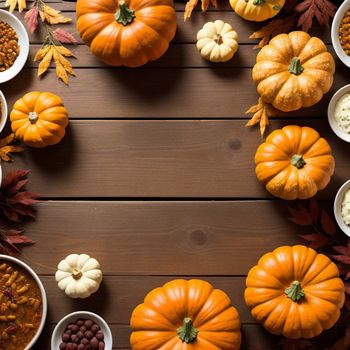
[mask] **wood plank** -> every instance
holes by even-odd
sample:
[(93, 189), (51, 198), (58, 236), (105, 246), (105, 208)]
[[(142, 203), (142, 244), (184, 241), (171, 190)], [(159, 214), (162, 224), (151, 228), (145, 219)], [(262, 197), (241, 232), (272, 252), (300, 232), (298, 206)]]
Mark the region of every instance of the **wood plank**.
[[(52, 69), (41, 79), (36, 78), (37, 69), (25, 69), (17, 76), (9, 82), (2, 84), (1, 89), (7, 98), (9, 107), (24, 93), (22, 85), (26, 81), (26, 91), (36, 90), (43, 91), (51, 91), (60, 95), (68, 108), (71, 118), (167, 118), (251, 118), (243, 113), (258, 101), (255, 85), (251, 78), (251, 69), (237, 68), (200, 69), (192, 68), (185, 69), (167, 68), (162, 69), (161, 74), (154, 68), (130, 69), (123, 68), (107, 69), (92, 69), (88, 68), (77, 70), (77, 78), (71, 78), (69, 89), (58, 79)], [(331, 90), (319, 104), (287, 115), (295, 117), (325, 117), (327, 111), (325, 107), (334, 92), (349, 82), (350, 76), (350, 70), (338, 69), (335, 76), (335, 81)]]
[[(222, 276), (244, 276), (257, 261), (260, 256), (280, 245), (297, 243), (301, 241), (297, 235), (301, 229), (288, 220), (287, 203), (279, 201), (169, 201), (162, 202), (152, 201), (85, 201), (46, 201), (38, 205), (37, 220), (25, 224), (26, 233), (37, 243), (25, 248), (23, 258), (40, 274), (54, 274), (59, 261), (71, 252), (84, 252), (96, 257), (100, 262), (106, 275), (145, 275)], [(57, 176), (63, 178), (67, 185), (70, 181), (66, 174), (57, 172)], [(34, 180), (35, 174), (31, 174), (30, 181)], [(51, 187), (56, 185), (51, 181)]]
[[(183, 12), (177, 12), (177, 17), (178, 29), (173, 42), (176, 43), (194, 43), (196, 40), (196, 33), (206, 22), (218, 19), (218, 13), (214, 11), (215, 12), (207, 12), (202, 14), (198, 13), (191, 21), (185, 22), (183, 20)], [(261, 28), (262, 24), (257, 22), (247, 22), (230, 11), (220, 12), (220, 19), (231, 24), (238, 34), (240, 43), (246, 43), (253, 44), (257, 42), (248, 38), (255, 31)], [(46, 36), (47, 34), (45, 27), (41, 26), (35, 34), (30, 34), (30, 39), (31, 43), (41, 44)], [(72, 33), (77, 33), (76, 27), (76, 17), (75, 12), (69, 12), (65, 12), (65, 15), (73, 20), (63, 27)], [(316, 35), (322, 38), (326, 43), (330, 43), (330, 31), (320, 30), (316, 28), (312, 34)], [(23, 15), (16, 12), (15, 15), (23, 21)], [(82, 42), (78, 34), (74, 36)]]
[[(147, 64), (146, 67), (166, 68), (213, 68), (249, 68), (253, 67), (256, 61), (257, 50), (253, 50), (253, 45), (241, 45), (234, 59), (224, 63), (213, 63), (202, 59), (194, 44), (172, 44), (169, 48), (165, 55), (164, 55), (158, 60)], [(70, 47), (77, 59), (72, 59), (71, 62), (74, 68), (96, 68), (107, 67), (93, 55), (87, 46), (83, 45), (77, 45), (74, 47)], [(35, 54), (41, 47), (41, 45), (35, 44), (30, 46), (30, 55), (26, 65), (26, 67), (37, 67), (39, 63), (33, 61)], [(327, 46), (335, 59), (337, 67), (344, 67), (343, 63), (338, 59), (331, 44)]]
[[(30, 189), (50, 198), (81, 197), (123, 197), (128, 198), (173, 197), (254, 198), (269, 198), (266, 189), (256, 180), (254, 168), (254, 155), (261, 140), (257, 129), (244, 128), (245, 120), (195, 121), (84, 121), (72, 121), (64, 140), (57, 146), (40, 150), (30, 149), (16, 157), (16, 163), (3, 165), (4, 173), (10, 169), (19, 168), (31, 169)], [(349, 178), (348, 154), (350, 145), (339, 141), (333, 133), (325, 120), (310, 120), (301, 124), (312, 126), (328, 139), (333, 148), (337, 165), (337, 172), (327, 189), (321, 192), (321, 198), (332, 199), (340, 185)], [(272, 128), (277, 128), (289, 124), (300, 123), (299, 120), (272, 120)]]
[[(273, 336), (268, 333), (261, 327), (257, 325), (242, 325), (241, 329), (242, 333), (242, 343), (241, 350), (253, 350), (259, 344), (261, 350), (276, 350), (278, 342), (279, 342), (281, 338)], [(113, 349), (126, 350), (130, 350), (129, 339), (130, 333), (130, 329), (128, 325), (118, 325), (112, 324), (110, 326), (113, 338)], [(50, 349), (50, 340), (54, 325), (49, 325), (44, 332), (37, 343), (32, 349), (37, 350)]]

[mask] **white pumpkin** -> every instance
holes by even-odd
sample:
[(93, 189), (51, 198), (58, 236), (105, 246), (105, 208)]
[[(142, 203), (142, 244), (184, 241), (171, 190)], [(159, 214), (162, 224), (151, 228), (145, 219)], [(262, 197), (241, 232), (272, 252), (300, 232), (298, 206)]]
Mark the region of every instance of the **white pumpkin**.
[(58, 270), (56, 271), (55, 278), (58, 283), (58, 287), (66, 293), (70, 298), (87, 298), (98, 290), (103, 277), (99, 262), (95, 259), (86, 254), (70, 254), (58, 264)]
[(215, 22), (207, 22), (203, 27), (197, 34), (197, 48), (203, 58), (212, 62), (225, 62), (231, 59), (238, 50), (238, 37), (237, 33), (233, 29), (231, 25), (220, 20), (216, 20)]

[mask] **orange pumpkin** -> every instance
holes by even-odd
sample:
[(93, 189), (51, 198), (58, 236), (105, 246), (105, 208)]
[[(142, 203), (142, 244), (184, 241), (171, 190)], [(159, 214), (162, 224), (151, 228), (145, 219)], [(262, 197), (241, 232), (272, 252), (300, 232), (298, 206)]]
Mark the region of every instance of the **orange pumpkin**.
[(266, 328), (269, 332), (293, 339), (314, 337), (320, 334), (323, 330), (331, 328), (340, 317), (340, 310), (344, 303), (344, 284), (340, 278), (337, 266), (327, 257), (305, 246), (298, 245), (292, 247), (286, 246), (280, 247), (260, 258), (259, 263), (249, 271), (246, 281), (245, 300), (254, 318)]
[(256, 63), (252, 73), (253, 79), (257, 84), (258, 93), (265, 102), (270, 103), (277, 109), (285, 112), (298, 110), (303, 107), (308, 107), (313, 105), (320, 101), (324, 94), (330, 90), (333, 82), (333, 75), (335, 71), (335, 63), (332, 55), (328, 52), (325, 44), (318, 37), (310, 37), (310, 35), (302, 31), (295, 31), (288, 34), (282, 34), (278, 35), (271, 40), (268, 45), (264, 46), (258, 54), (256, 59)]
[(269, 135), (264, 143), (259, 146), (255, 155), (256, 173), (258, 180), (266, 185), (266, 189), (273, 195), (287, 200), (302, 199), (308, 199), (327, 186), (334, 171), (335, 163), (331, 148), (326, 140), (319, 135), (314, 129), (308, 127), (292, 126), (288, 126), (274, 131)]
[(16, 101), (10, 115), (11, 127), (16, 137), (29, 146), (37, 148), (42, 148), (47, 146), (56, 144), (61, 141), (65, 134), (65, 129), (68, 124), (68, 113), (60, 97), (49, 92), (38, 92), (34, 91), (26, 94), (21, 98)]
[(165, 53), (176, 32), (176, 14), (171, 0), (78, 0), (76, 9), (77, 19), (77, 27), (82, 39), (90, 48), (93, 54), (97, 56), (102, 62), (115, 66), (122, 66), (135, 67), (143, 65), (149, 61), (153, 61), (157, 59)]
[(238, 350), (241, 342), (240, 323), (238, 313), (231, 303), (230, 299), (223, 291), (216, 289), (209, 283), (201, 280), (173, 280), (162, 287), (152, 290), (145, 298), (144, 303), (137, 306), (132, 313), (131, 322), (132, 333), (131, 338), (131, 345), (133, 350), (154, 350), (158, 349), (171, 350)]

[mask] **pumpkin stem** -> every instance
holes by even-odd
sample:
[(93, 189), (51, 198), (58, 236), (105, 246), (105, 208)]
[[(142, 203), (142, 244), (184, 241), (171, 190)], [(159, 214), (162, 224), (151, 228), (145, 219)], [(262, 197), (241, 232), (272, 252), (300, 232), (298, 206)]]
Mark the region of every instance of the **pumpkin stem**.
[(299, 58), (297, 57), (293, 57), (288, 69), (290, 73), (297, 75), (300, 75), (303, 71), (304, 70), (303, 66), (302, 66)]
[(305, 295), (305, 294), (303, 290), (299, 281), (295, 281), (291, 283), (291, 285), (287, 288), (285, 289), (285, 293), (293, 302), (298, 301), (304, 297)]
[(306, 166), (306, 164), (305, 160), (304, 160), (302, 155), (300, 155), (296, 154), (298, 155), (293, 155), (291, 160), (291, 164), (299, 169), (301, 169), (305, 164)]
[(115, 17), (117, 22), (122, 24), (125, 26), (131, 23), (136, 16), (135, 15), (135, 11), (132, 10), (128, 8), (128, 7), (124, 0), (120, 0), (119, 3), (119, 8), (117, 12), (115, 13)]
[(191, 318), (186, 318), (188, 317), (184, 318), (183, 325), (177, 329), (177, 333), (182, 342), (186, 342), (188, 344), (194, 341), (196, 338), (199, 332), (193, 325)]
[(219, 45), (221, 45), (223, 42), (222, 35), (220, 34), (216, 34), (214, 38), (214, 41)]
[(28, 118), (31, 124), (35, 124), (38, 119), (38, 116), (36, 112), (29, 112), (29, 114)]
[(79, 269), (75, 268), (73, 268), (72, 275), (72, 277), (76, 280), (80, 279), (81, 278), (83, 274), (82, 273)]
[(265, 0), (254, 0), (253, 3), (255, 5), (263, 5), (265, 2)]

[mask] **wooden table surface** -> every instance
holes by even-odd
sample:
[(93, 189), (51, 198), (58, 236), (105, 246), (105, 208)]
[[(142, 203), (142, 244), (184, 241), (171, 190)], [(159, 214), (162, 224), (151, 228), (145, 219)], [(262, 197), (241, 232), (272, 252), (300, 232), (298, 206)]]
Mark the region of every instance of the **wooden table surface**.
[[(25, 68), (15, 79), (1, 86), (10, 107), (15, 100), (31, 90), (50, 91), (61, 96), (70, 112), (70, 125), (65, 138), (59, 145), (41, 150), (26, 149), (12, 164), (3, 166), (4, 174), (11, 169), (22, 168), (31, 170), (28, 189), (41, 194), (42, 199), (37, 208), (37, 219), (25, 225), (26, 233), (37, 243), (24, 249), (23, 257), (40, 275), (47, 290), (49, 309), (46, 328), (35, 350), (49, 350), (52, 327), (66, 314), (81, 309), (98, 312), (111, 326), (115, 349), (129, 349), (129, 320), (132, 311), (149, 290), (177, 277), (189, 278), (195, 276), (209, 281), (229, 294), (241, 315), (243, 338), (242, 349), (254, 349), (258, 343), (263, 350), (278, 348), (279, 338), (271, 336), (255, 323), (244, 303), (243, 294), (247, 272), (262, 254), (280, 245), (289, 245), (299, 242), (297, 235), (301, 229), (288, 221), (287, 203), (272, 198), (256, 180), (254, 169), (254, 154), (261, 141), (258, 129), (246, 129), (245, 110), (257, 101), (257, 93), (250, 74), (257, 52), (248, 36), (262, 25), (241, 20), (225, 5), (206, 13), (194, 12), (191, 21), (183, 23), (184, 3), (176, 3), (178, 31), (167, 53), (160, 60), (139, 69), (109, 68), (98, 62), (81, 42), (73, 49), (78, 59), (72, 61), (78, 78), (72, 78), (69, 87), (58, 81), (52, 68), (43, 79), (36, 78), (36, 65), (31, 61), (42, 40), (42, 35), (31, 36), (31, 56)], [(273, 119), (271, 129), (294, 123), (313, 127), (329, 140), (336, 158), (336, 171), (328, 188), (318, 196), (323, 200), (331, 202), (339, 186), (350, 177), (349, 157), (350, 147), (333, 134), (326, 119), (327, 104), (333, 91), (350, 82), (350, 72), (338, 61), (333, 88), (317, 106)], [(71, 252), (88, 253), (100, 261), (105, 275), (102, 288), (89, 299), (79, 301), (69, 299), (58, 288), (54, 279), (57, 263)], [(223, 19), (233, 25), (239, 35), (240, 49), (234, 59), (226, 64), (211, 64), (202, 60), (194, 44), (197, 32), (207, 20)], [(74, 19), (67, 27), (75, 33), (75, 3), (52, 0), (55, 7)], [(313, 31), (326, 41), (331, 51), (329, 30)]]

